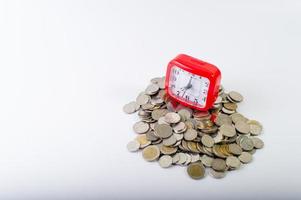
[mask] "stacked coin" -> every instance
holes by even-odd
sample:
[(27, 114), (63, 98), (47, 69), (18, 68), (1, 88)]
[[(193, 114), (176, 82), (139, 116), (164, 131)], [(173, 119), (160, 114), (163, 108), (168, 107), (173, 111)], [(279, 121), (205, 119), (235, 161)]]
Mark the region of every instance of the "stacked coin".
[(233, 91), (226, 93), (222, 85), (219, 91), (219, 95), (210, 111), (197, 111), (179, 104), (175, 106), (168, 97), (164, 89), (165, 77), (152, 78), (150, 85), (142, 92), (137, 96), (136, 100), (126, 104), (123, 108), (124, 112), (128, 114), (138, 112), (140, 120), (133, 125), (133, 131), (139, 135), (135, 139), (127, 144), (128, 150), (132, 152), (142, 149), (142, 156), (147, 161), (158, 161), (160, 166), (164, 168), (168, 168), (174, 165), (187, 166), (187, 172), (190, 177), (194, 179), (199, 179), (205, 177), (205, 168), (212, 168), (208, 171), (213, 178), (223, 178), (228, 171), (239, 169), (242, 164), (246, 164), (252, 161), (253, 154), (259, 149), (263, 148), (264, 144), (262, 140), (257, 137), (262, 131), (262, 126), (257, 120), (250, 120), (241, 114), (237, 112), (238, 103), (243, 101), (243, 96), (237, 92)]

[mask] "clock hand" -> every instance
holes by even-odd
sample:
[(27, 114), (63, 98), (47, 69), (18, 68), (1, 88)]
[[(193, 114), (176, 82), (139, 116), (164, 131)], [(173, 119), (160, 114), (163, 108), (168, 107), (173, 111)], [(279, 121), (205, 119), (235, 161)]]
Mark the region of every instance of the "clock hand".
[(186, 90), (192, 87), (191, 83), (192, 79), (192, 76), (191, 76), (189, 81), (187, 85), (186, 86), (181, 88), (181, 90)]
[(191, 76), (189, 81), (186, 87), (184, 88), (189, 89), (192, 87), (192, 84), (191, 84), (193, 76)]
[(189, 81), (187, 85), (181, 89), (184, 91), (182, 95), (183, 98), (187, 90), (191, 88), (192, 86), (192, 84), (191, 84), (193, 76), (191, 76)]

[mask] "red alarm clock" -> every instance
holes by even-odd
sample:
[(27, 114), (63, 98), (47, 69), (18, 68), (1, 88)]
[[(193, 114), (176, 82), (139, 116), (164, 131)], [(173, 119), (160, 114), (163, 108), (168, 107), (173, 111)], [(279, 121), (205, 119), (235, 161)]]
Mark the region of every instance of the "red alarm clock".
[(166, 76), (165, 87), (168, 95), (174, 100), (184, 105), (198, 110), (205, 111), (212, 107), (217, 97), (218, 96), (221, 78), (221, 72), (216, 66), (184, 54), (181, 54), (169, 62), (167, 69)]

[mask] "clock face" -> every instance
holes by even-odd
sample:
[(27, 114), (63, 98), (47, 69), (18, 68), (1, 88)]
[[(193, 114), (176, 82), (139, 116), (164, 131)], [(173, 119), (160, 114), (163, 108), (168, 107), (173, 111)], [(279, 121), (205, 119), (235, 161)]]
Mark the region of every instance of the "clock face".
[(193, 74), (183, 69), (176, 66), (173, 66), (171, 70), (170, 75), (169, 84), (168, 85), (169, 89), (175, 98), (179, 98), (183, 100), (189, 104), (199, 107), (205, 107), (208, 93), (209, 87), (210, 82), (208, 78)]

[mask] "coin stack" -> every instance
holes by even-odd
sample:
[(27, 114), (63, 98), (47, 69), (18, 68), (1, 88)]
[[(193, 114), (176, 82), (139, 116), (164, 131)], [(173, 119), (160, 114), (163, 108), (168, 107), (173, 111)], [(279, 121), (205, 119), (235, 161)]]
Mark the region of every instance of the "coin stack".
[(233, 91), (226, 93), (221, 85), (219, 95), (210, 111), (198, 111), (178, 104), (176, 107), (166, 94), (164, 87), (165, 85), (165, 77), (151, 78), (151, 82), (144, 91), (137, 96), (136, 100), (126, 104), (123, 108), (124, 112), (128, 114), (137, 112), (140, 120), (133, 125), (133, 131), (139, 135), (127, 144), (127, 148), (131, 153), (142, 149), (142, 156), (147, 161), (157, 161), (162, 168), (167, 168), (174, 165), (187, 166), (187, 172), (190, 177), (194, 179), (202, 179), (205, 175), (205, 168), (209, 168), (209, 174), (215, 178), (223, 178), (228, 171), (239, 169), (242, 164), (250, 163), (256, 150), (263, 148), (264, 144), (262, 140), (257, 137), (262, 131), (262, 126), (258, 121), (249, 119), (237, 112), (237, 105), (243, 100), (243, 96), (237, 92)]

